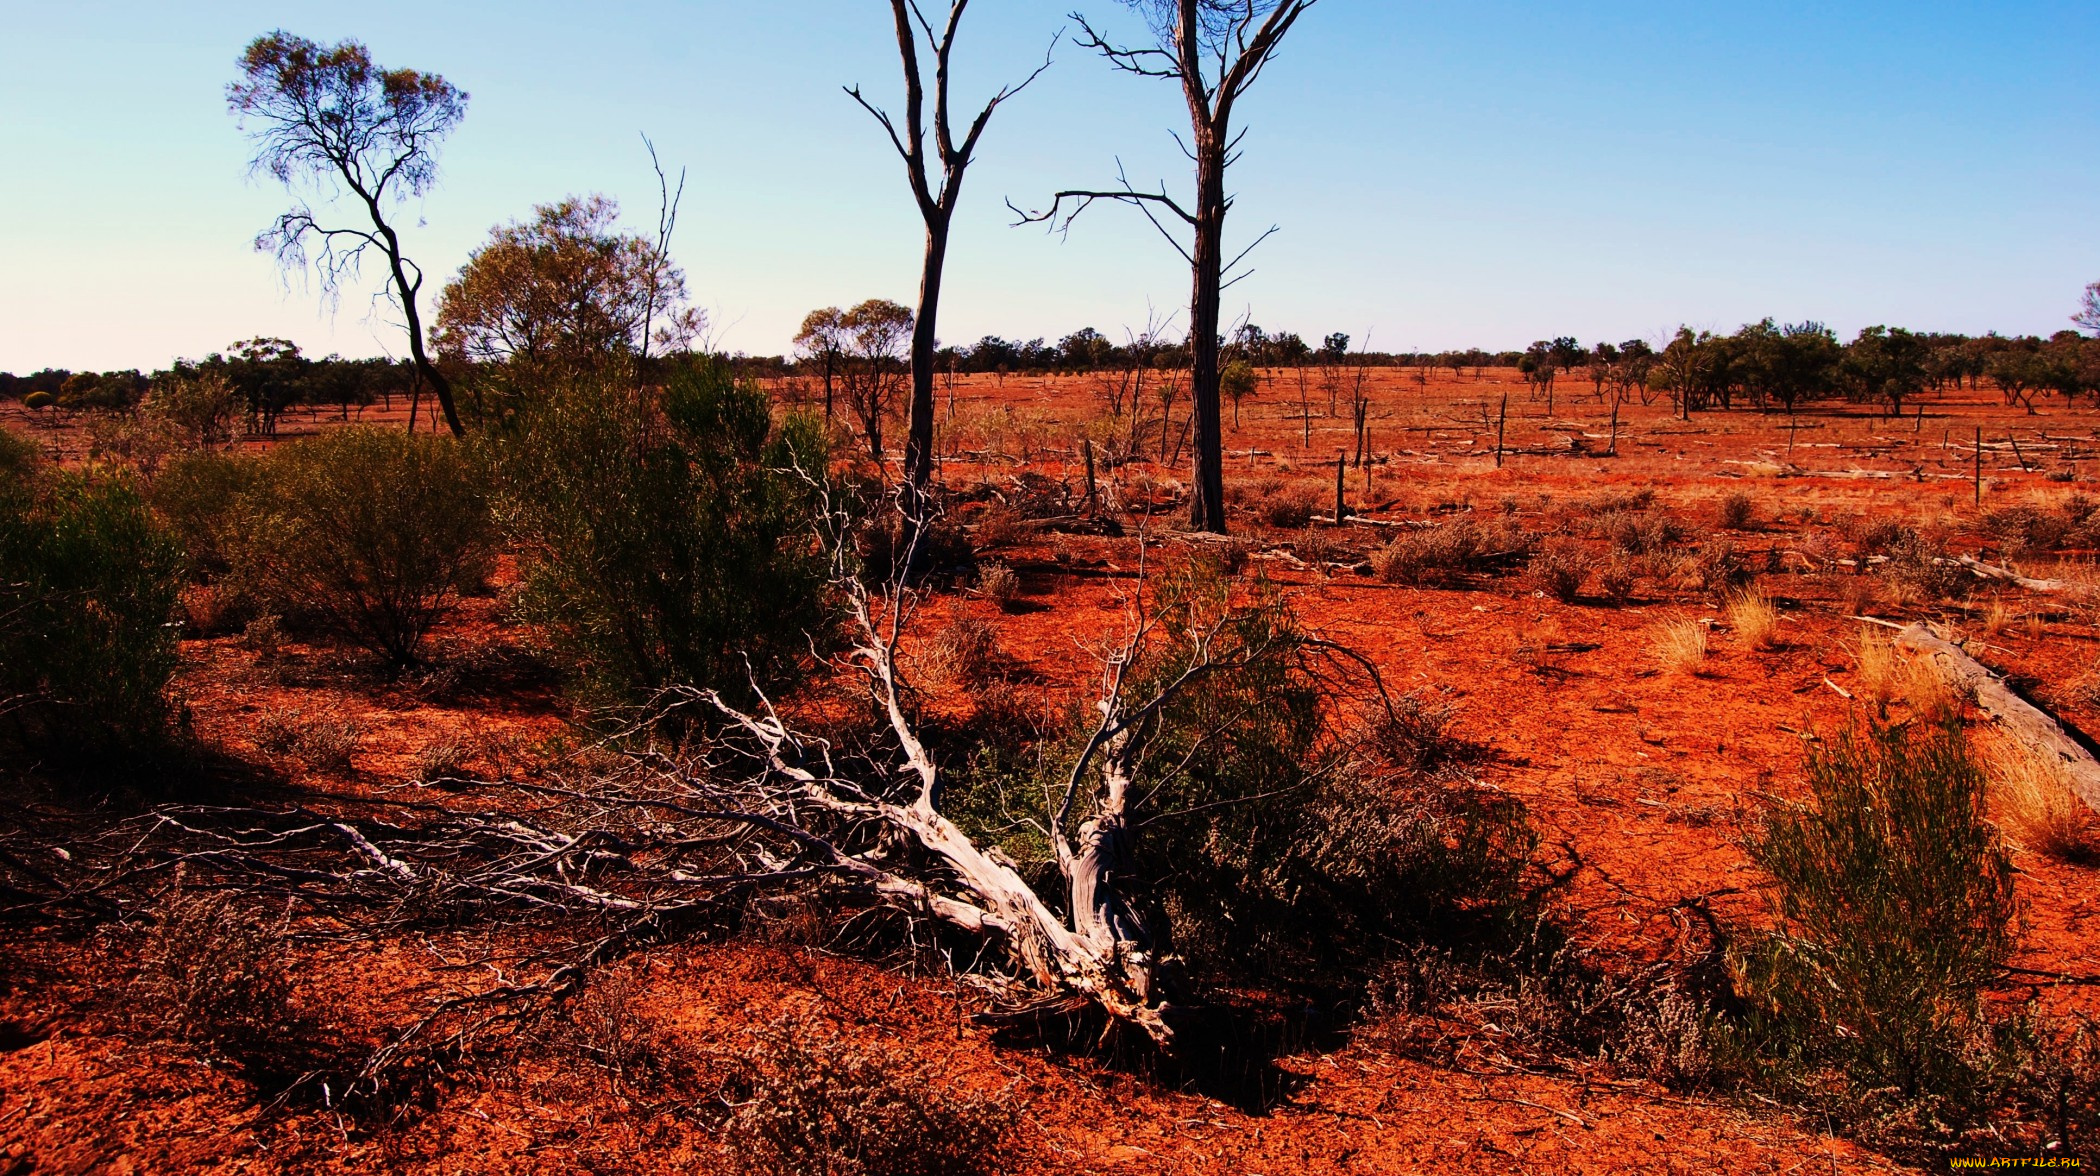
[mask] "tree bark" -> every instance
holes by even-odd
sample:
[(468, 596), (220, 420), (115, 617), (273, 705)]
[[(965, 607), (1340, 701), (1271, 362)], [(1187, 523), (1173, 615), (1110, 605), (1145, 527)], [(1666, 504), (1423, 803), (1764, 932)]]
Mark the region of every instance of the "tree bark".
[(904, 453), (905, 480), (916, 491), (923, 491), (932, 477), (934, 445), (936, 331), (953, 197), (959, 187), (960, 171), (952, 175), (946, 196), (950, 199), (937, 216), (928, 215), (922, 278), (910, 354), (911, 382), (908, 432)]
[(1222, 476), (1222, 433), (1218, 329), (1221, 310), (1222, 240), (1226, 209), (1224, 189), (1224, 127), (1213, 125), (1204, 106), (1191, 90), (1198, 178), (1193, 248), (1190, 348), (1194, 438), (1190, 527), (1220, 534), (1226, 530)]

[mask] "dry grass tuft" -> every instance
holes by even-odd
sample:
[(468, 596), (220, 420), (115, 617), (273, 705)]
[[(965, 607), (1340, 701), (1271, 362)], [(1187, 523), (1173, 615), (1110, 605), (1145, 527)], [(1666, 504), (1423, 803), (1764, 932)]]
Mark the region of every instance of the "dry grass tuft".
[(1854, 649), (1856, 664), (1855, 674), (1857, 690), (1860, 697), (1884, 710), (1900, 691), (1903, 667), (1895, 652), (1892, 640), (1872, 628), (1863, 628)]
[(1706, 627), (1697, 620), (1684, 618), (1665, 622), (1656, 628), (1651, 638), (1651, 648), (1666, 671), (1696, 674), (1701, 672), (1708, 655), (1708, 636)]
[(1725, 497), (1720, 504), (1718, 512), (1718, 523), (1724, 530), (1745, 531), (1753, 529), (1756, 523), (1758, 514), (1755, 501), (1748, 493), (1734, 492)]
[(2000, 822), (2019, 844), (2033, 853), (2075, 864), (2088, 864), (2100, 858), (2100, 838), (2095, 835), (2091, 811), (2075, 796), (2062, 773), (2051, 764), (2040, 762), (2016, 748), (2006, 747), (1987, 758), (1986, 766)]
[(1533, 558), (1530, 568), (1532, 578), (1540, 590), (1564, 603), (1572, 603), (1577, 600), (1587, 578), (1593, 560), (1576, 540), (1562, 537), (1547, 540)]
[(287, 756), (317, 770), (348, 770), (362, 734), (362, 726), (356, 721), (324, 712), (310, 717), (298, 709), (274, 709), (263, 713), (257, 720), (253, 736), (256, 746), (267, 754)]
[(140, 956), (140, 969), (131, 986), (132, 1005), (157, 1035), (237, 1052), (268, 1044), (294, 1019), (290, 1011), (292, 989), (286, 956), (287, 938), (284, 924), (243, 906), (228, 892), (177, 892), (162, 901)]
[(1770, 599), (1756, 589), (1748, 589), (1731, 597), (1726, 607), (1725, 613), (1729, 627), (1746, 646), (1754, 649), (1767, 650), (1777, 647), (1780, 615)]
[(807, 1022), (769, 1028), (737, 1063), (735, 1112), (728, 1125), (728, 1140), (746, 1171), (781, 1176), (821, 1173), (830, 1176), (962, 1176), (995, 1170), (996, 1147), (1013, 1129), (1013, 1113), (997, 1102), (954, 1090), (932, 1063), (910, 1063), (902, 1055), (870, 1051)]
[(978, 592), (1003, 610), (1009, 610), (1021, 595), (1021, 583), (1019, 575), (1008, 565), (989, 562), (981, 567), (978, 574)]
[(1994, 596), (1983, 610), (1981, 617), (1981, 626), (1987, 635), (1995, 636), (2001, 634), (2010, 628), (2018, 618), (2018, 610), (2001, 596)]
[(937, 675), (961, 686), (972, 688), (981, 686), (991, 679), (1001, 656), (997, 633), (991, 624), (977, 617), (959, 616), (938, 632), (927, 648), (926, 662)]

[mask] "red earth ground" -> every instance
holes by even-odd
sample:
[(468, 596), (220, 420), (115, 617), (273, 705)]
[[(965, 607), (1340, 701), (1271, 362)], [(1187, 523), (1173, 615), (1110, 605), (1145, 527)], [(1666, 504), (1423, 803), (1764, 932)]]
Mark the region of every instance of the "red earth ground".
[[(1741, 838), (1764, 797), (1799, 795), (1804, 747), (1863, 713), (1856, 614), (1939, 621), (1972, 637), (1970, 647), (2084, 731), (2100, 730), (2087, 675), (2098, 636), (2087, 595), (1977, 592), (1965, 604), (1912, 603), (1836, 561), (1860, 519), (1894, 519), (1946, 537), (1952, 551), (2002, 560), (1982, 514), (2031, 501), (2051, 508), (2080, 489), (2100, 447), (2100, 412), (2049, 403), (2037, 417), (2006, 409), (1995, 390), (1946, 390), (1900, 421), (1861, 406), (1820, 407), (1795, 418), (1741, 410), (1676, 419), (1665, 402), (1623, 408), (1615, 448), (1607, 405), (1565, 381), (1551, 410), (1506, 369), (1464, 376), (1378, 368), (1368, 384), (1369, 461), (1344, 470), (1348, 507), (1374, 524), (1501, 516), (1605, 550), (1595, 517), (1639, 489), (1706, 538), (1726, 538), (1756, 566), (1782, 617), (1776, 640), (1754, 649), (1729, 630), (1723, 604), (1664, 568), (1648, 568), (1622, 606), (1586, 594), (1563, 604), (1519, 574), (1436, 590), (1391, 585), (1357, 567), (1394, 527), (1268, 526), (1295, 495), (1333, 509), (1336, 453), (1354, 448), (1346, 402), (1329, 416), (1326, 391), (1278, 371), (1228, 430), (1227, 482), (1249, 569), (1274, 583), (1306, 626), (1371, 658), (1388, 682), (1455, 702), (1457, 733), (1489, 750), (1474, 771), (1529, 805), (1549, 868), (1572, 872), (1562, 913), (1584, 948), (1627, 965), (1669, 957), (1691, 932), (1688, 910), (1754, 922), (1764, 910)], [(658, 947), (623, 964), (653, 1035), (702, 1069), (786, 1015), (940, 1068), (944, 1081), (1002, 1100), (1019, 1118), (1000, 1170), (1152, 1173), (1854, 1171), (1901, 1167), (1775, 1105), (1680, 1094), (1594, 1066), (1529, 1073), (1486, 1041), (1437, 1062), (1385, 1045), (1380, 1034), (1280, 1061), (1297, 1080), (1279, 1107), (1251, 1112), (1122, 1072), (1106, 1063), (993, 1043), (963, 1015), (969, 999), (942, 976), (839, 957), (803, 944), (738, 941)], [(131, 971), (124, 934), (12, 930), (0, 980), (0, 1173), (410, 1171), (696, 1172), (736, 1170), (705, 1117), (619, 1089), (599, 1070), (551, 1047), (435, 1079), (411, 1115), (375, 1125), (305, 1106), (273, 1107), (238, 1070), (134, 1031), (113, 1001)], [(465, 601), (434, 638), (434, 674), (385, 684), (339, 651), (294, 643), (268, 658), (233, 636), (185, 638), (179, 689), (200, 740), (318, 805), (392, 796), (439, 744), (465, 746), (478, 772), (532, 760), (570, 729), (567, 706), (506, 614), (501, 574), (494, 594)], [(1124, 623), (1141, 542), (1003, 525), (982, 529), (983, 555), (1021, 573), (1023, 607), (1005, 612), (966, 590), (936, 595), (917, 619), (922, 642), (965, 614), (994, 626), (1001, 677), (1057, 706), (1090, 685), (1093, 645)], [(969, 377), (944, 398), (946, 482), (1010, 492), (1023, 471), (1083, 486), (1088, 436), (1105, 498), (1123, 505), (1178, 502), (1183, 463), (1159, 464), (1159, 433), (1142, 433), (1143, 458), (1115, 463), (1129, 421), (1106, 416), (1100, 378)], [(474, 931), (376, 944), (301, 938), (297, 1001), (353, 1039), (490, 980), (448, 966), (473, 955)], [(2061, 1013), (2096, 1011), (2086, 979), (2100, 972), (2091, 868), (2015, 847), (2023, 923), (2018, 977), (1999, 997)], [(360, 731), (349, 771), (312, 771), (256, 746), (257, 719), (272, 710), (347, 719)], [(1710, 623), (1712, 655), (1695, 671), (1665, 668), (1654, 649), (1657, 626), (1682, 617)], [(88, 448), (83, 423), (44, 421), (8, 405), (0, 419), (76, 459)], [(1143, 523), (1154, 561), (1193, 546), (1169, 504)], [(2092, 581), (2076, 551), (2021, 561), (2026, 574)], [(967, 715), (971, 691), (927, 663), (936, 705)], [(1721, 499), (1739, 492), (1753, 500), (1747, 527), (1720, 530)], [(332, 424), (294, 414), (280, 440)], [(1508, 401), (1498, 469), (1495, 421)]]

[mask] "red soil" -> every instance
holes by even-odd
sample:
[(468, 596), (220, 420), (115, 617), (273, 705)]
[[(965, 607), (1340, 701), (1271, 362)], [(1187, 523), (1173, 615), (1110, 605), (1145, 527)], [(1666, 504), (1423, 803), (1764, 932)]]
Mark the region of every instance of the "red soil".
[[(1750, 920), (1763, 909), (1740, 839), (1761, 796), (1796, 794), (1805, 740), (1843, 727), (1856, 713), (1854, 579), (1782, 555), (1788, 571), (1759, 578), (1784, 615), (1776, 648), (1760, 652), (1719, 626), (1700, 676), (1664, 671), (1650, 648), (1652, 626), (1669, 617), (1719, 618), (1711, 597), (1645, 581), (1628, 607), (1558, 603), (1515, 577), (1453, 590), (1413, 589), (1256, 558), (1308, 626), (1371, 657), (1390, 684), (1439, 692), (1460, 704), (1459, 733), (1491, 749), (1478, 774), (1529, 804), (1551, 865), (1572, 867), (1566, 914), (1583, 944), (1623, 961), (1667, 956), (1688, 932), (1687, 904)], [(1283, 1060), (1304, 1082), (1275, 1112), (1254, 1115), (1096, 1065), (993, 1044), (963, 1022), (952, 985), (796, 948), (735, 944), (657, 948), (640, 964), (644, 1009), (665, 1039), (705, 1060), (791, 1010), (939, 1064), (958, 1086), (1003, 1094), (1022, 1116), (1006, 1171), (1264, 1172), (1868, 1170), (1892, 1165), (1775, 1110), (1757, 1112), (1595, 1074), (1513, 1075), (1489, 1064), (1442, 1067), (1397, 1055), (1372, 1041)], [(1662, 404), (1625, 410), (1615, 459), (1571, 452), (1570, 435), (1602, 449), (1607, 411), (1582, 389), (1564, 386), (1552, 417), (1508, 371), (1460, 380), (1381, 369), (1371, 383), (1371, 466), (1346, 472), (1350, 505), (1379, 520), (1422, 519), (1465, 506), (1545, 531), (1568, 522), (1579, 500), (1646, 487), (1684, 520), (1709, 530), (1725, 493), (1751, 494), (1761, 522), (1732, 540), (1746, 552), (1812, 548), (1846, 516), (1898, 518), (1949, 531), (1957, 551), (1980, 551), (1968, 439), (2019, 437), (2021, 452), (1987, 450), (1985, 509), (2072, 492), (2043, 475), (2100, 454), (2092, 409), (2009, 414), (1990, 392), (1951, 392), (1900, 423), (1851, 407), (1788, 418), (1737, 411), (1675, 421)], [(120, 940), (35, 935), (10, 945), (0, 984), (0, 1173), (342, 1171), (730, 1171), (733, 1164), (694, 1114), (620, 1095), (593, 1072), (541, 1058), (436, 1082), (426, 1106), (392, 1127), (344, 1122), (316, 1109), (265, 1109), (251, 1084), (193, 1052), (130, 1035), (105, 998), (128, 972)], [(436, 637), (440, 663), (467, 666), (458, 681), (386, 685), (338, 664), (336, 652), (293, 646), (272, 666), (231, 638), (186, 640), (181, 686), (201, 738), (321, 793), (374, 797), (411, 776), (428, 747), (454, 739), (522, 761), (566, 727), (564, 704), (551, 685), (484, 672), (522, 642), (498, 598), (467, 601)], [(1092, 646), (1123, 623), (1137, 541), (1044, 535), (989, 554), (1022, 570), (1027, 608), (1008, 614), (962, 593), (936, 598), (918, 621), (924, 635), (964, 612), (992, 623), (1013, 677), (1062, 700), (1089, 686)], [(966, 380), (956, 392), (946, 480), (958, 487), (1028, 469), (1081, 482), (1074, 435), (1100, 413), (1090, 378)], [(450, 940), (302, 948), (300, 1002), (347, 1026), (404, 1023), (435, 994), (470, 991), (488, 980), (438, 966), (467, 952), (467, 932)], [(1335, 455), (1352, 437), (1316, 390), (1307, 446), (1295, 382), (1285, 372), (1248, 405), (1228, 440), (1227, 480), (1240, 500), (1296, 488), (1332, 503)], [(2090, 612), (2011, 591), (1985, 653), (2086, 730), (2100, 730), (2100, 714), (2063, 687), (2090, 665), (2096, 634)], [(2016, 850), (2026, 927), (2018, 964), (2039, 974), (2098, 974), (2091, 870)], [(310, 773), (255, 748), (256, 718), (270, 709), (336, 712), (364, 727), (350, 773)], [(1186, 476), (1143, 462), (1097, 475), (1134, 498)], [(2055, 1011), (2094, 1011), (2090, 988), (2039, 981), (2030, 994)], [(30, 424), (10, 405), (0, 419), (78, 455), (81, 430)], [(1308, 540), (1237, 512), (1234, 527), (1282, 549)], [(1380, 530), (1352, 527), (1319, 532), (1359, 554), (1384, 539)], [(1508, 394), (1507, 457), (1497, 470), (1490, 421)], [(1181, 546), (1164, 516), (1152, 525), (1160, 545)], [(1939, 616), (1980, 633), (1984, 617)], [(290, 417), (285, 435), (325, 425)], [(1885, 602), (1881, 616), (1923, 615)]]

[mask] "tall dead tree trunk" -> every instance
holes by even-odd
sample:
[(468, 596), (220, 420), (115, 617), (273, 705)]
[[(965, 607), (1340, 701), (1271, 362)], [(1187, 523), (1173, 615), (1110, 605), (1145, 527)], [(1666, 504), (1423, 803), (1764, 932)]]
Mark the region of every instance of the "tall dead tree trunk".
[[(904, 461), (905, 480), (914, 492), (923, 491), (932, 476), (934, 454), (935, 364), (939, 302), (953, 215), (959, 200), (963, 179), (981, 137), (997, 107), (1032, 83), (1050, 65), (1048, 60), (1017, 85), (1002, 88), (975, 116), (959, 144), (952, 133), (950, 115), (950, 64), (956, 36), (969, 0), (952, 0), (944, 27), (937, 33), (914, 0), (890, 0), (906, 90), (905, 122), (901, 130), (887, 113), (866, 100), (857, 86), (846, 92), (881, 124), (905, 164), (910, 187), (926, 228), (919, 298), (910, 352), (911, 387)], [(937, 189), (932, 181), (926, 141), (926, 86), (920, 66), (919, 39), (922, 35), (934, 56), (932, 132), (941, 177)]]
[[(1187, 149), (1195, 164), (1196, 191), (1192, 209), (1164, 193), (1137, 191), (1124, 175), (1120, 189), (1061, 191), (1048, 211), (1022, 214), (1023, 222), (1071, 221), (1097, 198), (1137, 205), (1192, 266), (1192, 287), (1189, 335), (1194, 432), (1191, 528), (1220, 533), (1226, 530), (1222, 477), (1222, 435), (1218, 331), (1225, 276), (1276, 228), (1272, 227), (1229, 262), (1224, 255), (1224, 226), (1232, 204), (1224, 180), (1240, 139), (1231, 130), (1235, 105), (1275, 54), (1285, 33), (1316, 0), (1276, 0), (1223, 3), (1218, 0), (1125, 0), (1148, 19), (1156, 44), (1134, 48), (1113, 44), (1079, 16), (1082, 45), (1100, 52), (1117, 69), (1141, 76), (1169, 79), (1180, 83), (1192, 122)], [(1193, 238), (1186, 247), (1153, 213), (1157, 206), (1185, 223)], [(1067, 199), (1078, 202), (1070, 213), (1061, 213)]]

